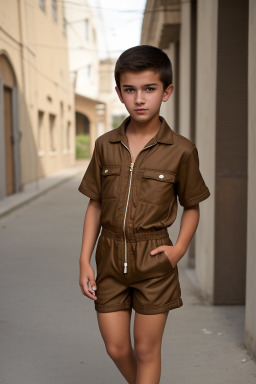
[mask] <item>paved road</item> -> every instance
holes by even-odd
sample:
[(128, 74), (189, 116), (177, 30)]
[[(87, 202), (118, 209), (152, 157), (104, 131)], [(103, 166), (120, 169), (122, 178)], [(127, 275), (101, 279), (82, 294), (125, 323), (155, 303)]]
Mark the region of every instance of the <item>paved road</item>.
[[(77, 191), (82, 173), (0, 220), (0, 384), (99, 384), (103, 383), (120, 384), (125, 382), (106, 353), (98, 328), (93, 302), (81, 295), (78, 283), (78, 262), (81, 240), (83, 219), (88, 199)], [(240, 306), (220, 307), (212, 307), (203, 301), (190, 279), (184, 267), (180, 267), (180, 272), (184, 306), (170, 312), (163, 340), (162, 384), (242, 384), (256, 384), (256, 365), (243, 347), (244, 308)]]

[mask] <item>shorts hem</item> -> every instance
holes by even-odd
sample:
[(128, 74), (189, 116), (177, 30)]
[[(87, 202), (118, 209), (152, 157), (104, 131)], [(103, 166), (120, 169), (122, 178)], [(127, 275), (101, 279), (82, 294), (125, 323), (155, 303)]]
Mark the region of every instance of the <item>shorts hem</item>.
[(153, 307), (148, 306), (146, 307), (142, 307), (135, 305), (133, 305), (134, 310), (139, 313), (142, 314), (146, 315), (157, 314), (163, 313), (180, 307), (183, 306), (183, 302), (181, 298), (180, 298), (161, 306)]
[(95, 310), (98, 312), (103, 313), (114, 312), (123, 310), (127, 310), (132, 308), (132, 304), (131, 302), (123, 303), (112, 305), (108, 305), (98, 304), (95, 302), (94, 301), (95, 306)]

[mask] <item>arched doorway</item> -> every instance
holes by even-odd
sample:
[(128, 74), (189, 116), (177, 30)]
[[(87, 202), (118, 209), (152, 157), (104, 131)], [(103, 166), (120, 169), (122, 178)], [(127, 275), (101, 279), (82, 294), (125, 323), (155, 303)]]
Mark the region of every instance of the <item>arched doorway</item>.
[(6, 55), (0, 54), (0, 119), (0, 169), (1, 173), (0, 180), (0, 198), (7, 196), (19, 191), (20, 189), (19, 138), (18, 123), (17, 98), (17, 88), (15, 75), (11, 64)]
[(90, 122), (89, 118), (85, 115), (79, 112), (76, 112), (76, 157), (77, 159), (88, 158), (90, 157)]
[(87, 116), (81, 113), (77, 112), (76, 113), (76, 134), (89, 134), (90, 132), (89, 130), (90, 126), (90, 122)]

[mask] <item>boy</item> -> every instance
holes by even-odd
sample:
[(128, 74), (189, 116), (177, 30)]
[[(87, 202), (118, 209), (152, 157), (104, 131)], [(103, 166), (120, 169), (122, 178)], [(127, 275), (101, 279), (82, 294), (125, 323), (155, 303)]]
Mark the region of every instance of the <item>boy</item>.
[[(210, 193), (200, 173), (197, 149), (192, 142), (173, 131), (159, 114), (161, 104), (169, 99), (173, 91), (171, 62), (163, 51), (153, 46), (144, 45), (131, 48), (121, 54), (115, 68), (116, 91), (120, 100), (125, 106), (129, 114), (120, 127), (97, 137), (92, 158), (78, 189), (90, 198), (84, 221), (83, 239), (80, 260), (80, 286), (83, 294), (94, 300), (99, 327), (108, 353), (129, 384), (154, 384), (159, 383), (161, 371), (161, 342), (169, 310), (181, 307), (182, 303), (177, 264), (184, 255), (195, 232), (199, 221), (199, 203), (209, 197)], [(179, 236), (174, 246), (170, 240), (167, 229), (175, 221), (177, 210), (177, 196), (184, 209), (182, 216)], [(96, 252), (97, 278), (95, 282), (94, 270), (89, 263), (101, 226), (102, 230), (98, 242)], [(131, 309), (135, 309), (134, 332), (134, 351), (131, 345), (130, 330)]]

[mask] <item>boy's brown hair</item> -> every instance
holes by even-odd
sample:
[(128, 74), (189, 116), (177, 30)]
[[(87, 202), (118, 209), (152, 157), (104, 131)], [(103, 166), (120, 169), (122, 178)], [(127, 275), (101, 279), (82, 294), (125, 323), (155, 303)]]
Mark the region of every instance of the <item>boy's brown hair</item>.
[(159, 48), (149, 45), (139, 45), (128, 49), (121, 54), (116, 63), (115, 68), (114, 74), (117, 87), (118, 87), (120, 91), (120, 76), (122, 72), (128, 71), (132, 71), (137, 72), (145, 70), (152, 70), (160, 74), (160, 79), (163, 84), (164, 91), (172, 82), (172, 65), (170, 60), (166, 53)]

